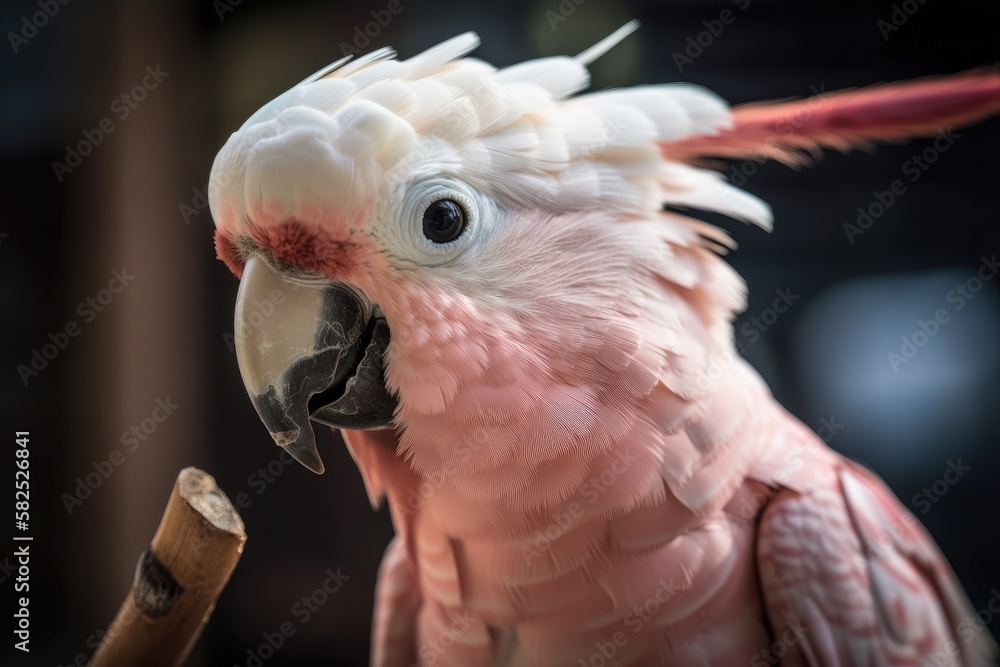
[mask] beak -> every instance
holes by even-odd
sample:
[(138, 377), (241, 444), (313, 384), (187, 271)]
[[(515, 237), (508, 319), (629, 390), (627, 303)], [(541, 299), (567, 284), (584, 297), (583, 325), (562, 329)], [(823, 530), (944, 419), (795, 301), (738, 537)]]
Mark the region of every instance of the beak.
[(235, 347), (242, 378), (255, 408), (276, 443), (313, 472), (321, 473), (325, 470), (317, 449), (310, 418), (335, 427), (361, 430), (390, 429), (397, 399), (385, 388), (383, 358), (390, 339), (389, 328), (379, 309), (361, 292), (340, 282), (308, 282), (279, 274), (258, 256), (246, 262), (236, 302), (235, 325)]

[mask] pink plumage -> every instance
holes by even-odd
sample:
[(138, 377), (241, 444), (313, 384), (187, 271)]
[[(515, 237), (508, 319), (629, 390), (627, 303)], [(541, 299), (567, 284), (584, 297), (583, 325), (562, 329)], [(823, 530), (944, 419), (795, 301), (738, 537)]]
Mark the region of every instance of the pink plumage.
[(873, 141), (888, 141), (935, 134), (948, 127), (967, 125), (1000, 112), (1000, 74), (995, 69), (974, 71), (948, 77), (934, 77), (858, 90), (821, 94), (806, 100), (749, 104), (733, 108), (733, 127), (711, 136), (695, 137), (668, 145), (665, 149), (673, 159), (694, 159), (709, 156), (735, 158), (759, 156), (777, 159), (790, 164), (800, 164), (807, 155), (825, 147), (844, 151), (859, 145), (864, 146)]
[[(942, 126), (974, 122), (1000, 110), (1000, 75), (982, 72), (835, 94), (812, 100), (730, 109), (711, 93), (689, 85), (653, 86), (570, 97), (588, 84), (585, 66), (607, 43), (577, 57), (545, 59), (502, 70), (460, 57), (476, 46), (475, 36), (463, 35), (402, 63), (384, 51), (315, 75), (262, 109), (228, 142), (215, 163), (212, 206), (220, 255), (238, 275), (295, 292), (294, 328), (247, 332), (239, 350), (245, 378), (270, 392), (258, 407), (264, 416), (293, 385), (261, 382), (279, 361), (302, 362), (310, 303), (347, 292), (392, 331), (384, 356), (384, 384), (398, 401), (389, 430), (343, 430), (374, 505), (386, 499), (398, 534), (385, 553), (377, 590), (371, 663), (378, 667), (479, 666), (922, 665), (983, 666), (997, 654), (987, 632), (966, 636), (958, 630), (972, 609), (941, 554), (914, 518), (873, 474), (835, 453), (774, 400), (761, 379), (734, 351), (732, 319), (745, 305), (745, 284), (717, 255), (732, 244), (723, 231), (662, 208), (663, 203), (714, 210), (767, 226), (770, 209), (698, 164), (706, 158), (763, 155), (796, 164), (815, 150), (932, 133)], [(282, 446), (301, 436), (281, 410), (271, 431)], [(460, 210), (467, 230), (439, 243), (433, 239)], [(284, 337), (296, 344), (293, 355), (274, 351)], [(313, 453), (298, 449), (308, 466), (321, 469)], [(326, 384), (301, 391), (306, 401)]]

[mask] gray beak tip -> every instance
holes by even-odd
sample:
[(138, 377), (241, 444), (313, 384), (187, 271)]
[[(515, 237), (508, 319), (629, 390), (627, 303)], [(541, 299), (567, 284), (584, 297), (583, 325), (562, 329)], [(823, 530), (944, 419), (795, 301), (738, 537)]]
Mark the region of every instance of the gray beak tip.
[[(325, 467), (312, 437), (300, 438), (301, 428), (292, 430), (271, 434), (277, 444), (287, 451), (293, 458), (315, 474), (324, 474)], [(310, 428), (309, 436), (313, 435)]]
[(308, 463), (302, 459), (298, 459), (304, 466), (312, 472), (318, 475), (322, 475), (325, 471), (325, 467), (322, 461), (319, 457), (316, 457), (313, 463)]

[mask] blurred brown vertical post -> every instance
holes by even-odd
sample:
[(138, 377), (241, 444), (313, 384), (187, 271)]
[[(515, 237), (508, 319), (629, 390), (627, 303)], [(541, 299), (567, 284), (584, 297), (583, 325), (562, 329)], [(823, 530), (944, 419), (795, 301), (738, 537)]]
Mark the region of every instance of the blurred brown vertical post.
[[(76, 78), (97, 89), (85, 115), (91, 129), (106, 117), (115, 128), (66, 182), (75, 199), (68, 254), (79, 283), (69, 290), (76, 301), (105, 288), (114, 269), (135, 277), (89, 325), (74, 354), (73, 429), (79, 436), (73, 446), (75, 476), (87, 477), (93, 462), (105, 461), (114, 449), (126, 460), (72, 518), (75, 543), (100, 544), (100, 549), (82, 549), (80, 565), (92, 576), (63, 578), (73, 598), (90, 600), (92, 609), (107, 620), (121, 602), (130, 583), (120, 575), (135, 568), (135, 555), (148, 544), (150, 523), (163, 512), (163, 499), (149, 493), (187, 464), (206, 465), (212, 455), (207, 369), (211, 350), (225, 354), (222, 332), (209, 328), (206, 319), (206, 258), (211, 261), (212, 222), (207, 210), (187, 224), (177, 207), (192, 201), (194, 188), (204, 191), (211, 159), (204, 156), (206, 55), (199, 31), (200, 5), (190, 1), (154, 3), (113, 0), (74, 14), (86, 24), (75, 32), (93, 43), (93, 60), (78, 69)], [(154, 409), (163, 402), (177, 406), (155, 431), (132, 429), (150, 425)], [(95, 629), (90, 621), (79, 620), (71, 632), (81, 638)], [(195, 655), (188, 662), (198, 665), (208, 664)]]
[(91, 667), (153, 667), (181, 665), (190, 653), (242, 553), (246, 537), (243, 523), (232, 504), (211, 476), (190, 466), (181, 471), (175, 483), (159, 526), (148, 549), (140, 556), (132, 588), (91, 661)]

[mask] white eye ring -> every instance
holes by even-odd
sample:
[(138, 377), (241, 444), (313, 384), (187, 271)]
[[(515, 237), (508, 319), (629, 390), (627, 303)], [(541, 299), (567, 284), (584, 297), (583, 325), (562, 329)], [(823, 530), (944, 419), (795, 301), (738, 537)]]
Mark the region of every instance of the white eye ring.
[[(400, 239), (405, 247), (408, 258), (422, 264), (434, 266), (443, 264), (459, 256), (470, 244), (480, 226), (482, 215), (482, 196), (463, 182), (453, 178), (436, 177), (421, 181), (409, 187), (403, 196), (400, 212)], [(446, 243), (435, 243), (425, 236), (423, 226), (424, 212), (434, 203), (442, 200), (452, 200), (461, 206), (466, 217), (464, 230), (457, 238)]]

